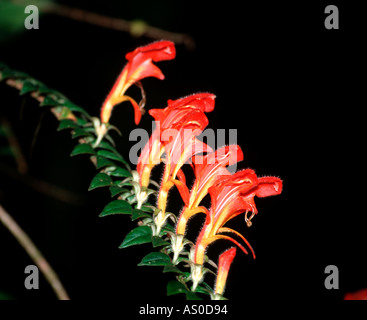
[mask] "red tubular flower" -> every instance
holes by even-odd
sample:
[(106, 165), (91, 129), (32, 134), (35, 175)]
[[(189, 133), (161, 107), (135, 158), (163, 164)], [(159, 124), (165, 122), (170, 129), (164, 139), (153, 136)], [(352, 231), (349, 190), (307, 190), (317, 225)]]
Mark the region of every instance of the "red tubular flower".
[(183, 199), (185, 203), (185, 206), (181, 213), (176, 226), (176, 234), (184, 235), (187, 223), (188, 220), (196, 214), (200, 212), (208, 213), (205, 207), (199, 205), (208, 192), (209, 188), (214, 185), (219, 178), (224, 175), (230, 175), (230, 174), (226, 167), (244, 159), (242, 151), (238, 145), (229, 145), (221, 148), (212, 153), (202, 156), (194, 156), (192, 161), (194, 165), (195, 180), (189, 196), (187, 190), (187, 197), (183, 191), (180, 195), (184, 195)]
[[(158, 208), (165, 212), (168, 192), (173, 185), (176, 185), (182, 197), (185, 198), (188, 196), (188, 191), (185, 182), (185, 178), (183, 172), (180, 171), (181, 167), (195, 154), (204, 152), (213, 151), (210, 147), (196, 138), (208, 124), (208, 119), (202, 111), (194, 109), (194, 110), (189, 111), (179, 124), (167, 129), (163, 130), (161, 136), (161, 142), (163, 143), (166, 155), (166, 162), (160, 190), (158, 198)], [(179, 180), (175, 179), (178, 175)]]
[(176, 53), (174, 43), (170, 41), (158, 41), (138, 48), (131, 52), (126, 54), (126, 58), (128, 62), (122, 71), (109, 94), (103, 104), (101, 112), (101, 123), (108, 123), (111, 115), (112, 110), (115, 105), (124, 101), (130, 101), (134, 107), (135, 117), (135, 123), (138, 124), (141, 118), (141, 110), (137, 102), (130, 97), (125, 95), (126, 90), (132, 85), (145, 78), (149, 77), (153, 77), (163, 80), (164, 76), (160, 69), (152, 63), (152, 61), (156, 62), (164, 60), (170, 60), (175, 58)]
[(201, 121), (206, 121), (203, 116), (196, 113), (197, 111), (206, 112), (212, 111), (214, 108), (214, 103), (215, 95), (208, 93), (201, 93), (192, 95), (176, 100), (168, 100), (168, 106), (164, 109), (152, 109), (148, 112), (155, 118), (157, 126), (153, 132), (148, 142), (143, 149), (138, 161), (137, 172), (139, 173), (141, 186), (147, 187), (149, 183), (150, 174), (153, 167), (161, 162), (161, 157), (164, 151), (164, 145), (161, 138), (164, 131), (167, 137), (169, 133), (168, 129), (174, 129), (178, 130), (186, 125), (189, 120), (188, 116), (202, 117)]
[(201, 231), (196, 241), (193, 262), (201, 266), (204, 262), (206, 248), (213, 242), (219, 239), (225, 239), (231, 241), (241, 248), (242, 252), (249, 253), (241, 244), (231, 237), (221, 234), (223, 233), (232, 233), (238, 236), (247, 244), (255, 258), (254, 252), (246, 239), (238, 232), (232, 229), (223, 226), (231, 219), (246, 211), (246, 218), (249, 211), (256, 215), (257, 210), (253, 199), (255, 195), (263, 197), (280, 194), (282, 190), (282, 182), (279, 178), (273, 177), (267, 177), (258, 179), (254, 171), (250, 169), (246, 169), (238, 172), (230, 176), (222, 176), (215, 186), (209, 188), (209, 193), (211, 197), (212, 205), (204, 226)]
[(215, 295), (222, 296), (224, 292), (227, 279), (230, 267), (236, 254), (236, 248), (232, 248), (227, 250), (219, 256), (218, 268), (215, 287)]

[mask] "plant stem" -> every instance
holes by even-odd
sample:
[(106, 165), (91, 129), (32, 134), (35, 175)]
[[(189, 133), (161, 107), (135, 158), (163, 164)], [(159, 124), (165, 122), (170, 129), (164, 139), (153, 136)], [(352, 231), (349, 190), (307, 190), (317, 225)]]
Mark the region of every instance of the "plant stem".
[(25, 250), (41, 271), (53, 289), (55, 293), (59, 300), (70, 300), (68, 295), (59, 279), (57, 274), (52, 268), (45, 258), (32, 241), (29, 237), (20, 227), (14, 220), (4, 209), (0, 204), (0, 220), (4, 226), (8, 229), (17, 240), (20, 244)]

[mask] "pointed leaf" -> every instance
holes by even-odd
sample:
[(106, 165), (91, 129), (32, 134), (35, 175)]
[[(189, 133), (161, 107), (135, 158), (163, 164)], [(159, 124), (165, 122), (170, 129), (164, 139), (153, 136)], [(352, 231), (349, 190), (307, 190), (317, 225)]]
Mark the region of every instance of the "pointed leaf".
[(114, 170), (109, 172), (110, 175), (116, 177), (130, 177), (132, 176), (130, 172), (126, 169), (120, 167), (116, 167)]
[[(208, 295), (210, 295), (210, 291), (207, 289), (201, 286), (197, 286), (196, 290), (195, 291), (196, 293), (200, 293)], [(213, 291), (212, 289), (211, 291)]]
[(132, 217), (132, 221), (142, 218), (152, 218), (152, 214), (150, 213), (145, 212), (139, 209), (134, 209), (133, 212)]
[(106, 158), (101, 156), (97, 156), (97, 162), (96, 166), (98, 170), (99, 169), (107, 166), (115, 166), (115, 164), (113, 162)]
[(163, 273), (169, 273), (171, 272), (176, 273), (182, 275), (184, 275), (184, 272), (183, 272), (177, 268), (177, 267), (173, 265), (168, 265), (170, 266), (165, 266), (163, 270)]
[(151, 207), (146, 206), (149, 204), (147, 203), (146, 202), (144, 207), (143, 205), (140, 209), (142, 211), (152, 213), (154, 212), (154, 209)]
[(103, 140), (99, 143), (98, 148), (102, 149), (106, 149), (113, 152), (114, 153), (118, 153), (117, 150), (108, 142)]
[(118, 161), (125, 164), (126, 162), (121, 155), (107, 150), (99, 150), (97, 154), (100, 156), (113, 160)]
[(67, 107), (69, 109), (74, 112), (78, 112), (83, 114), (89, 118), (90, 118), (90, 115), (81, 107), (76, 105), (70, 101), (67, 100), (63, 102), (62, 105)]
[(171, 280), (167, 285), (167, 296), (170, 296), (182, 293), (186, 293), (185, 294), (189, 291), (188, 290), (183, 284), (176, 280)]
[(38, 89), (38, 85), (37, 84), (33, 79), (29, 79), (24, 81), (23, 86), (19, 94), (22, 95), (23, 95), (27, 93), (36, 91)]
[(84, 129), (86, 128), (80, 128), (79, 127), (75, 128), (72, 132), (72, 137), (73, 139), (86, 136), (92, 136), (92, 134), (86, 130)]
[(169, 256), (161, 252), (152, 252), (143, 258), (141, 262), (137, 265), (140, 266), (162, 266), (173, 265)]
[(113, 183), (112, 179), (106, 174), (104, 173), (98, 173), (93, 179), (89, 187), (89, 191), (100, 187), (104, 187), (112, 185)]
[(41, 108), (43, 106), (60, 106), (60, 102), (58, 100), (55, 96), (50, 94), (45, 96), (43, 101), (40, 104)]
[(70, 156), (73, 156), (81, 154), (95, 154), (95, 152), (93, 148), (88, 144), (78, 144), (73, 150)]
[(29, 78), (29, 75), (23, 72), (16, 71), (8, 68), (5, 68), (1, 73), (2, 77), (1, 80), (3, 80), (7, 78), (17, 78), (15, 79), (24, 78)]
[(102, 212), (99, 216), (101, 217), (109, 215), (120, 214), (127, 214), (131, 215), (132, 213), (132, 208), (130, 204), (126, 201), (122, 200), (115, 200), (106, 205)]
[(159, 236), (155, 236), (151, 239), (153, 247), (156, 248), (154, 247), (165, 246), (170, 245), (170, 243), (164, 240), (160, 237)]
[(152, 232), (151, 228), (147, 226), (141, 226), (134, 229), (128, 233), (123, 242), (119, 247), (120, 248), (125, 248), (130, 246), (143, 244), (151, 242)]
[(167, 223), (162, 229), (162, 230), (170, 232), (175, 233), (175, 227)]
[(129, 191), (128, 189), (119, 187), (119, 186), (114, 185), (109, 188), (110, 189), (111, 197), (113, 197), (119, 194), (126, 193), (130, 193), (130, 189)]
[(57, 131), (60, 131), (66, 129), (74, 129), (78, 126), (77, 125), (73, 120), (69, 119), (64, 119), (62, 120), (61, 120), (57, 129)]

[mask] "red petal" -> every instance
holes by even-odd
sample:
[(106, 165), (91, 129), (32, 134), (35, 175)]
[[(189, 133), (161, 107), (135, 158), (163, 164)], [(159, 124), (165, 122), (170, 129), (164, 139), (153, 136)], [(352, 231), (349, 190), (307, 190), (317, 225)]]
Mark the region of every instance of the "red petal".
[(282, 192), (282, 180), (276, 177), (262, 177), (258, 179), (258, 187), (256, 192), (256, 196), (261, 197), (265, 197), (269, 196), (278, 195)]
[(182, 170), (180, 170), (182, 169), (178, 170), (177, 174), (177, 178), (182, 182), (186, 184), (186, 178)]
[(177, 188), (180, 194), (183, 201), (184, 201), (185, 205), (188, 205), (189, 199), (189, 191), (187, 186), (181, 181), (175, 179), (173, 182)]
[(126, 99), (130, 101), (134, 108), (134, 113), (135, 123), (137, 126), (140, 122), (142, 114), (139, 106), (135, 100), (128, 96), (124, 96)]
[(231, 263), (232, 265), (233, 260), (236, 255), (236, 247), (235, 249), (234, 247), (227, 250), (223, 253), (220, 255), (218, 263), (218, 273), (219, 271), (219, 270), (223, 269), (227, 271), (229, 270)]
[(197, 108), (203, 112), (209, 112), (213, 111), (215, 103), (215, 98), (217, 97), (213, 94), (209, 93), (200, 93), (198, 94), (194, 94), (175, 100), (168, 100), (168, 107), (173, 108), (189, 105), (193, 106)]
[(230, 267), (236, 254), (236, 248), (232, 248), (228, 250), (227, 250), (219, 256), (218, 267), (216, 282), (215, 287), (215, 293), (218, 294), (223, 295)]
[(138, 47), (133, 51), (126, 54), (126, 60), (130, 61), (135, 58), (139, 54), (145, 58), (149, 58), (156, 62), (163, 60), (170, 60), (175, 58), (176, 53), (175, 46), (173, 42), (169, 41), (161, 40), (163, 41), (157, 41), (149, 44), (145, 46)]
[(128, 67), (129, 69), (128, 74), (125, 85), (126, 89), (138, 81), (148, 77), (154, 77), (159, 79), (162, 80), (164, 79), (164, 75), (160, 69), (154, 64), (153, 64), (151, 59), (146, 59), (142, 60), (138, 59), (140, 60), (133, 60)]

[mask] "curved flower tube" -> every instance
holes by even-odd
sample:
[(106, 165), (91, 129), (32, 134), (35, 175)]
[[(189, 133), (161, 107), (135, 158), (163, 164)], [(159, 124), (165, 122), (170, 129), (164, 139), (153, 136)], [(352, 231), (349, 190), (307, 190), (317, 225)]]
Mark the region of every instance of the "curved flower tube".
[(219, 256), (218, 267), (215, 287), (214, 294), (214, 298), (215, 300), (220, 299), (223, 295), (225, 288), (226, 283), (230, 267), (236, 255), (236, 248), (230, 248), (224, 252)]
[(164, 76), (160, 69), (152, 63), (152, 61), (156, 62), (164, 60), (170, 60), (175, 58), (176, 53), (174, 43), (170, 41), (157, 41), (145, 46), (139, 47), (133, 51), (125, 55), (128, 62), (117, 79), (112, 89), (103, 103), (101, 111), (101, 123), (108, 123), (114, 106), (124, 101), (130, 101), (134, 108), (135, 116), (135, 123), (139, 124), (142, 115), (141, 108), (135, 100), (130, 97), (125, 95), (125, 93), (130, 86), (147, 77), (154, 77), (163, 80)]
[[(157, 125), (148, 142), (143, 149), (138, 161), (137, 168), (137, 172), (139, 173), (141, 186), (146, 187), (149, 185), (150, 174), (153, 167), (161, 162), (161, 157), (164, 151), (164, 145), (161, 138), (164, 131), (170, 129), (174, 129), (178, 130), (186, 124), (188, 115), (193, 115), (194, 111), (209, 112), (214, 109), (214, 103), (215, 95), (208, 93), (201, 93), (199, 94), (195, 94), (176, 100), (168, 100), (168, 106), (164, 109), (151, 109), (149, 112), (155, 119)], [(169, 131), (166, 131), (165, 136), (169, 136)]]
[[(185, 116), (180, 123), (171, 128), (166, 129), (162, 131), (161, 142), (163, 143), (166, 155), (165, 167), (158, 198), (158, 208), (165, 212), (168, 192), (173, 185), (176, 185), (180, 193), (183, 198), (187, 197), (186, 193), (187, 189), (183, 172), (179, 170), (194, 154), (205, 152), (212, 152), (211, 148), (196, 138), (208, 124), (208, 119), (202, 111), (193, 109)], [(179, 180), (175, 179), (178, 175)]]
[(266, 177), (258, 179), (254, 171), (250, 169), (246, 169), (238, 172), (231, 176), (225, 176), (214, 186), (208, 190), (212, 200), (212, 206), (206, 220), (205, 224), (202, 229), (195, 244), (194, 263), (200, 265), (204, 264), (205, 251), (210, 244), (219, 239), (225, 239), (234, 243), (244, 252), (248, 254), (247, 250), (237, 241), (230, 237), (221, 233), (233, 233), (242, 239), (247, 244), (255, 259), (255, 253), (245, 237), (238, 232), (230, 228), (224, 227), (227, 222), (245, 211), (247, 220), (247, 213), (251, 211), (255, 215), (257, 211), (254, 200), (255, 196), (263, 197), (277, 195), (282, 192), (282, 182), (279, 178), (273, 177)]
[[(207, 209), (203, 206), (199, 206), (202, 200), (208, 192), (208, 189), (216, 183), (221, 176), (230, 175), (230, 174), (226, 167), (235, 163), (243, 160), (243, 154), (241, 148), (237, 145), (229, 145), (221, 148), (210, 154), (202, 156), (194, 156), (192, 161), (194, 165), (195, 180), (190, 192), (190, 195), (183, 198), (185, 206), (180, 215), (176, 227), (176, 234), (180, 235), (184, 235), (186, 230), (186, 226), (189, 219), (198, 213), (201, 212), (207, 213)], [(182, 195), (187, 193), (181, 192)]]

